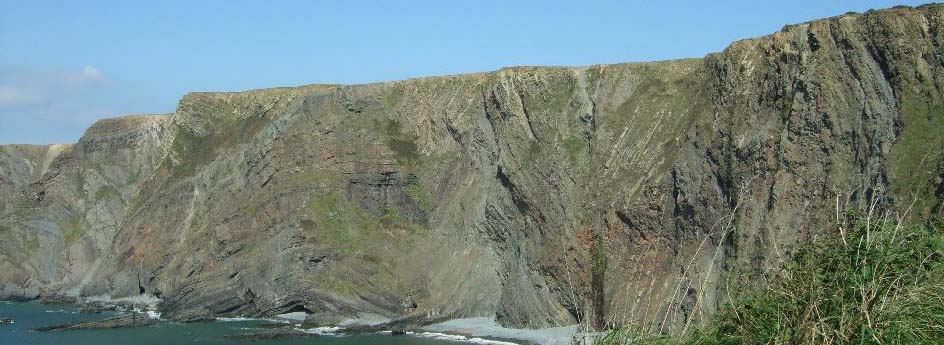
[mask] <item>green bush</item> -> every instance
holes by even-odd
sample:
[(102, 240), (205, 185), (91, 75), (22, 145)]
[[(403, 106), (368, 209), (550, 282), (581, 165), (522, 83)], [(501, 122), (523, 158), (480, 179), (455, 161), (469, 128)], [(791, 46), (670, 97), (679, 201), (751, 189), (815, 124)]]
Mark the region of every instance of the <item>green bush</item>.
[(796, 253), (777, 281), (765, 289), (742, 296), (719, 311), (714, 321), (702, 328), (680, 337), (653, 336), (625, 329), (612, 332), (600, 340), (598, 344), (856, 344), (944, 344), (944, 222), (936, 220), (913, 226), (888, 221), (871, 219), (858, 212), (849, 212), (847, 216), (849, 226), (842, 227), (838, 234), (827, 239), (820, 239)]

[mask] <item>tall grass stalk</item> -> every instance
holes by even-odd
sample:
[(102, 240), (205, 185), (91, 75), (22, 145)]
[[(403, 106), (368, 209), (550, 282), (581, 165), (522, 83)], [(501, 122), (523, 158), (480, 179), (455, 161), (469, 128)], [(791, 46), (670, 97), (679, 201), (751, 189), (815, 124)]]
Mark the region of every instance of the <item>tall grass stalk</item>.
[(849, 211), (840, 216), (839, 232), (832, 236), (821, 236), (796, 252), (776, 280), (761, 290), (741, 294), (719, 311), (713, 321), (679, 336), (654, 335), (629, 326), (612, 331), (597, 341), (599, 345), (619, 344), (944, 344), (944, 221), (932, 220), (916, 225), (910, 225), (874, 214), (874, 205), (869, 205), (866, 212)]

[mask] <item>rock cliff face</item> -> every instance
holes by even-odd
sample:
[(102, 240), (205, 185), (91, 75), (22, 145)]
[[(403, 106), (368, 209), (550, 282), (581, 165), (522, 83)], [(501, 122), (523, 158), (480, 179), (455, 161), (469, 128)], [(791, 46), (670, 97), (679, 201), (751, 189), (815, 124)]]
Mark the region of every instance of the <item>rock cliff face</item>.
[[(22, 288), (30, 287), (34, 290), (41, 286), (44, 293), (79, 294), (84, 286), (105, 283), (89, 279), (99, 266), (109, 266), (112, 239), (125, 216), (127, 205), (138, 192), (138, 185), (149, 178), (158, 162), (163, 159), (161, 144), (168, 139), (169, 115), (156, 116), (139, 116), (99, 121), (86, 131), (79, 143), (70, 146), (56, 145), (32, 148), (46, 154), (33, 156), (27, 165), (35, 166), (33, 175), (25, 176), (31, 184), (22, 183), (4, 211), (0, 226), (0, 246), (4, 259), (0, 261), (0, 280), (7, 284), (7, 290), (23, 292)], [(9, 147), (3, 147), (8, 152), (15, 152)]]
[(53, 144), (55, 145), (0, 145), (0, 215), (8, 203), (31, 182), (39, 179), (47, 170), (52, 161), (60, 153), (72, 145)]
[[(71, 147), (3, 147), (0, 163), (0, 280), (6, 294), (155, 295), (165, 317), (180, 319), (306, 311), (312, 322), (330, 324), (352, 318), (429, 320), (470, 316), (493, 316), (508, 326), (543, 327), (598, 318), (598, 322), (633, 322), (668, 331), (708, 318), (723, 300), (729, 284), (760, 284), (773, 277), (796, 244), (823, 235), (839, 208), (865, 206), (922, 217), (940, 213), (944, 196), (944, 6), (931, 5), (846, 15), (788, 27), (770, 36), (736, 42), (724, 51), (699, 59), (568, 68), (516, 67), (495, 72), (352, 86), (320, 85), (229, 93), (190, 93), (181, 100), (175, 114), (102, 120)], [(754, 280), (732, 282), (735, 273), (749, 273)]]

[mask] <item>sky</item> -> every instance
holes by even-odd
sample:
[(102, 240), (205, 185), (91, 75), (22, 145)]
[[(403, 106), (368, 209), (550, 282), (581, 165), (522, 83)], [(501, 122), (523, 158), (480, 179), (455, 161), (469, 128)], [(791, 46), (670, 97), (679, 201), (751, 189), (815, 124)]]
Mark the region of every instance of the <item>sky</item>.
[(787, 1), (650, 1), (353, 1), (78, 1), (0, 0), (0, 143), (75, 143), (89, 125), (98, 119), (129, 114), (173, 112), (180, 97), (191, 91), (229, 91), (320, 83), (355, 84), (426, 76), (488, 71), (507, 66), (534, 65), (570, 66), (697, 57), (722, 50), (733, 41), (770, 34), (787, 25), (855, 11), (924, 3), (920, 1), (791, 0)]

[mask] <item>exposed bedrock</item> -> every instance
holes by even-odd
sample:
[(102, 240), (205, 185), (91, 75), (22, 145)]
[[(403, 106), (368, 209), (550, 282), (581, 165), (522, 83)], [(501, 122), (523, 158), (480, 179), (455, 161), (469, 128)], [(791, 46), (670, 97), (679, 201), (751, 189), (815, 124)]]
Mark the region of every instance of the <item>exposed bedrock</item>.
[(706, 319), (723, 303), (729, 286), (740, 288), (771, 280), (796, 246), (828, 231), (838, 208), (868, 205), (921, 218), (941, 213), (944, 142), (944, 6), (930, 5), (845, 15), (786, 27), (773, 35), (735, 42), (722, 52), (695, 59), (568, 68), (515, 66), (494, 72), (351, 86), (319, 85), (228, 93), (192, 93), (184, 96), (174, 114), (107, 119), (93, 125), (76, 145), (47, 147), (0, 146), (0, 292), (9, 297), (48, 294), (122, 297), (146, 294), (161, 298), (161, 316), (179, 320), (305, 312), (313, 322), (332, 324), (350, 320), (436, 320), (492, 315), (504, 326), (549, 327), (597, 318), (600, 323), (636, 323), (670, 332)]

